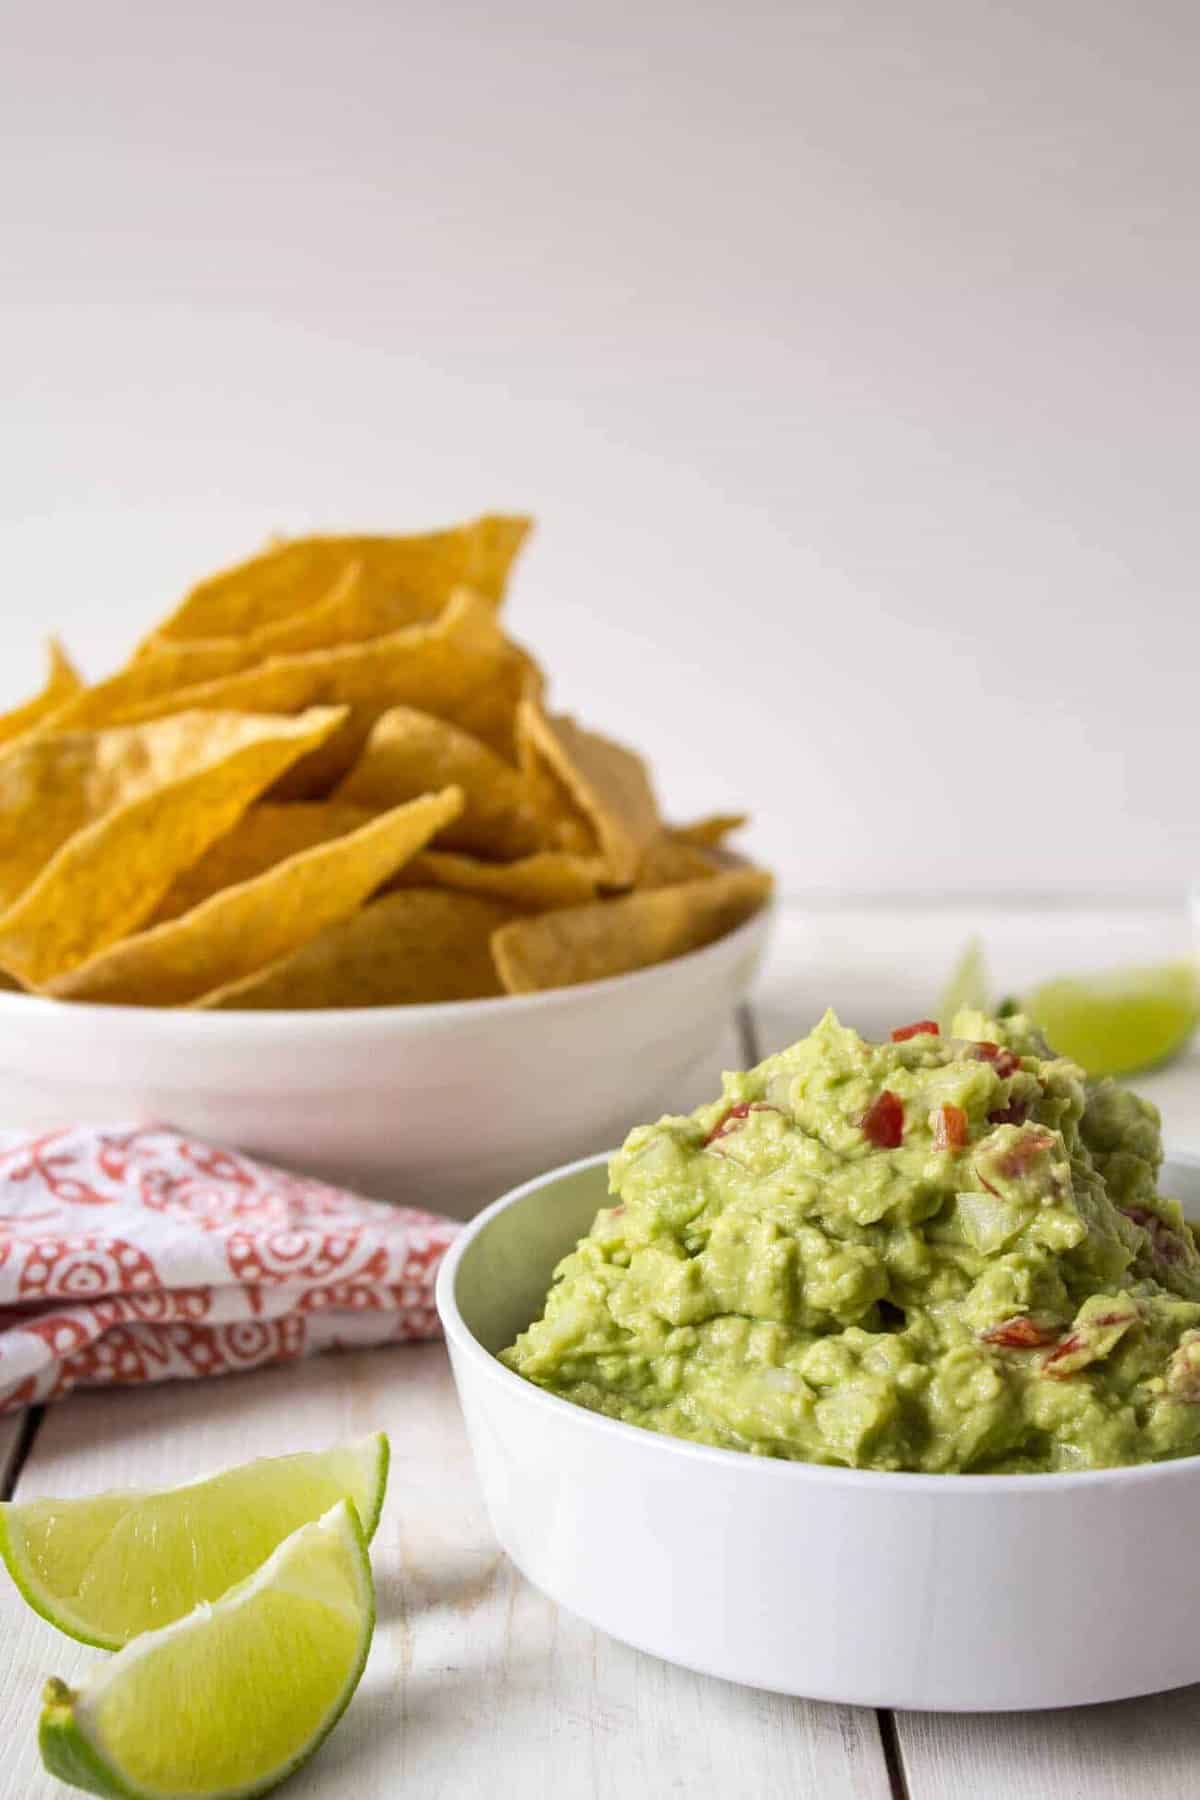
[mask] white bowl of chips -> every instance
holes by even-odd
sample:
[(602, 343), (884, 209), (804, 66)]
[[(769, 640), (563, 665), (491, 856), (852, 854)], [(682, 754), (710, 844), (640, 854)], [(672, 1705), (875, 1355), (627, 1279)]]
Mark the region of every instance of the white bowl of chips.
[(23, 994), (0, 994), (0, 1119), (7, 1126), (46, 1130), (74, 1122), (157, 1121), (395, 1201), (429, 1205), (465, 1217), (544, 1166), (601, 1148), (623, 1135), (632, 1119), (666, 1108), (691, 1067), (709, 1054), (755, 975), (769, 927), (769, 907), (707, 947), (627, 975), (536, 994), (443, 1004), (292, 1011), (196, 1011), (58, 1003)]
[(500, 601), (528, 520), (491, 516), (422, 537), (317, 537), (281, 544), (198, 585), (111, 677), (87, 686), (56, 645), (44, 692), (0, 720), (0, 988), (0, 1123), (25, 1126), (149, 1116), (387, 1194), (470, 1207), (537, 1166), (604, 1142), (706, 1053), (746, 986), (761, 947), (771, 877), (725, 853), (728, 816), (676, 828), (663, 821), (647, 767), (636, 753), (545, 709), (543, 672), (499, 624)]

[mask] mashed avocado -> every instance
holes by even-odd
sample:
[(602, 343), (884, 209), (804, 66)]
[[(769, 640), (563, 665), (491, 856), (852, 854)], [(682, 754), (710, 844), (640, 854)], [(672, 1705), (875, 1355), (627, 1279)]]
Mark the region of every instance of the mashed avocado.
[(611, 1205), (557, 1270), (543, 1314), (502, 1357), (512, 1369), (551, 1392), (612, 1417), (695, 1441), (788, 1459), (887, 1470), (1006, 1472), (1073, 1470), (1173, 1458), (1200, 1450), (1200, 1255), (1178, 1205), (1156, 1193), (1161, 1131), (1154, 1107), (1107, 1081), (1089, 1088), (1079, 1067), (1052, 1054), (1027, 1020), (960, 1013), (948, 1038), (926, 1021), (874, 1045), (828, 1014), (808, 1037), (746, 1073), (726, 1075), (720, 1101), (633, 1131), (610, 1167)]

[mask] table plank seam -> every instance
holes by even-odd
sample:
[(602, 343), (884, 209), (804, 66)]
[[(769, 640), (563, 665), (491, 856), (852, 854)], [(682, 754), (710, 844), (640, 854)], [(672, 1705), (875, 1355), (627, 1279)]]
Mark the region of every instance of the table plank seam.
[(876, 1713), (880, 1741), (893, 1800), (911, 1800), (912, 1791), (909, 1783), (903, 1749), (894, 1712), (889, 1708), (877, 1708)]
[(3, 1468), (0, 1483), (0, 1497), (7, 1501), (13, 1497), (22, 1471), (27, 1461), (41, 1426), (46, 1410), (41, 1405), (29, 1407), (22, 1415), (19, 1429)]

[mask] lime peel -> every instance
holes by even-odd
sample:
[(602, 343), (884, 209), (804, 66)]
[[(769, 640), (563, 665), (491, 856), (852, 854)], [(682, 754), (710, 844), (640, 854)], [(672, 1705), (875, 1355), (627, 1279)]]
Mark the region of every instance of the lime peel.
[(1076, 1061), (1093, 1077), (1126, 1075), (1164, 1063), (1187, 1047), (1200, 1019), (1200, 972), (1192, 961), (1051, 980), (1036, 987), (1022, 1000), (1022, 1010), (1042, 1029), (1055, 1051)]
[(386, 1434), (378, 1433), (359, 1442), (325, 1451), (256, 1461), (180, 1487), (157, 1492), (123, 1491), (64, 1501), (44, 1500), (0, 1503), (0, 1555), (28, 1605), (64, 1634), (99, 1648), (117, 1650), (144, 1631), (155, 1630), (187, 1615), (198, 1602), (215, 1601), (260, 1567), (291, 1532), (324, 1514), (342, 1496), (353, 1502), (368, 1541), (377, 1527), (385, 1493), (390, 1455)]
[[(51, 1679), (46, 1688), (39, 1732), (42, 1760), (51, 1775), (108, 1800), (249, 1800), (274, 1788), (310, 1757), (336, 1725), (361, 1680), (374, 1630), (375, 1606), (367, 1544), (352, 1503), (343, 1499), (319, 1520), (302, 1526), (282, 1543), (260, 1569), (222, 1598), (126, 1646), (79, 1691)], [(263, 1670), (278, 1671), (277, 1686), (264, 1693)]]

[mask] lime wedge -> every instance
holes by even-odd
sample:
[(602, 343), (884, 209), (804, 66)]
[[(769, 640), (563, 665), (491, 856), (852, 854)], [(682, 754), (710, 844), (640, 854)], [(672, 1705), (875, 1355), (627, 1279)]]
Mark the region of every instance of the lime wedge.
[(343, 1499), (318, 1521), (305, 1524), (283, 1542), (257, 1572), (219, 1600), (129, 1644), (77, 1692), (53, 1678), (45, 1690), (39, 1737), (43, 1762), (51, 1774), (72, 1785), (115, 1800), (244, 1800), (267, 1792), (309, 1757), (337, 1722), (360, 1681), (374, 1629), (374, 1596), (366, 1542), (353, 1506)]
[(214, 1601), (261, 1566), (285, 1538), (344, 1498), (352, 1501), (368, 1540), (374, 1533), (384, 1496), (389, 1456), (387, 1436), (377, 1434), (353, 1445), (248, 1463), (211, 1478), (161, 1492), (117, 1491), (71, 1500), (44, 1499), (0, 1504), (0, 1553), (27, 1603), (65, 1634), (105, 1649), (118, 1649), (142, 1632), (155, 1630), (183, 1617), (202, 1601)]
[(1053, 1049), (1080, 1064), (1090, 1076), (1123, 1075), (1165, 1061), (1186, 1047), (1200, 1017), (1200, 976), (1192, 961), (1076, 978), (1063, 978), (1044, 983), (1022, 999), (1022, 1009), (1041, 1027)]
[(981, 1012), (986, 1015), (991, 1013), (990, 980), (981, 940), (974, 936), (966, 944), (943, 990), (938, 1006), (938, 1019), (944, 1033), (949, 1034), (954, 1017), (961, 1011)]

